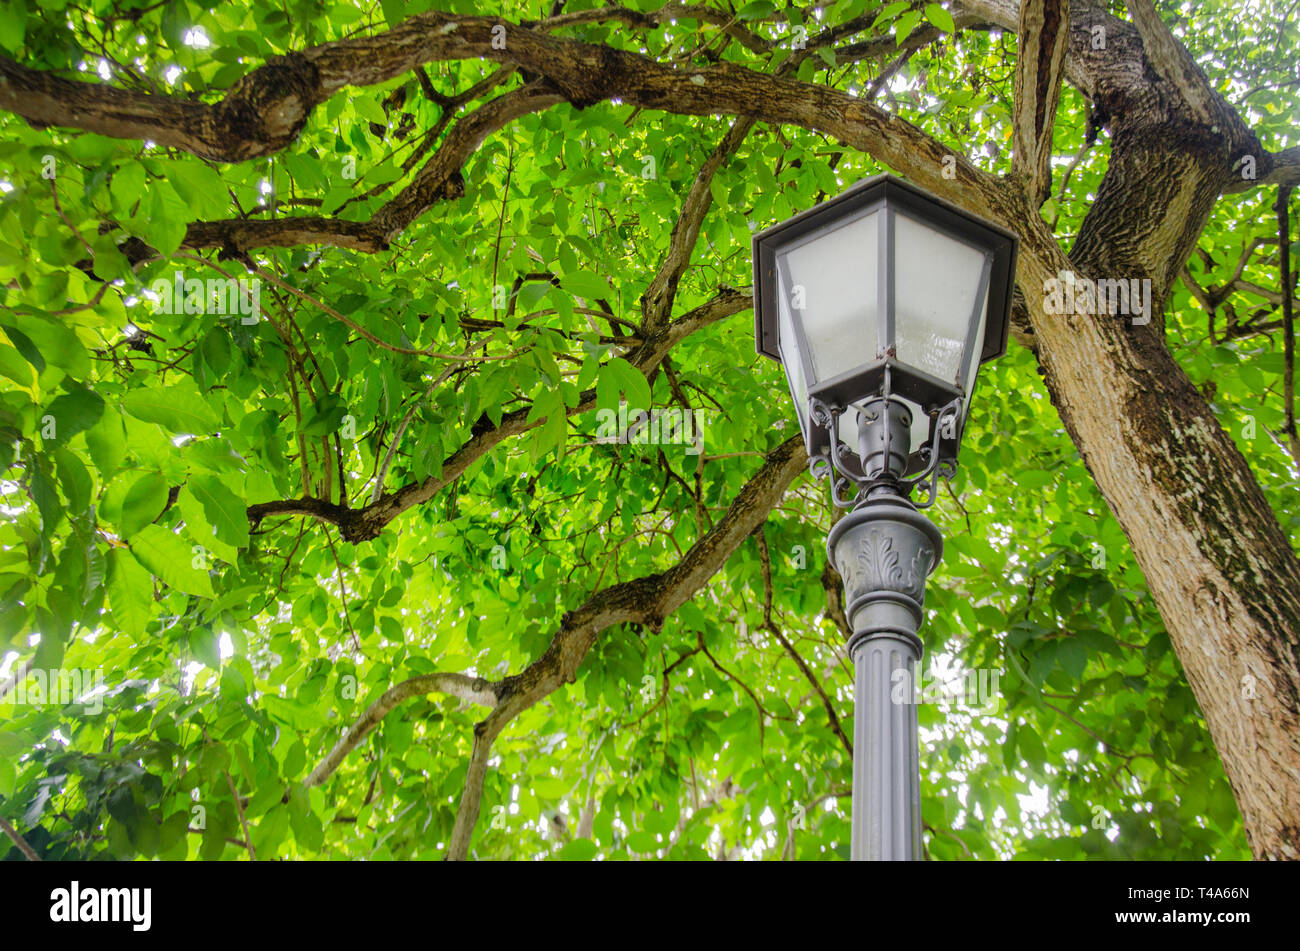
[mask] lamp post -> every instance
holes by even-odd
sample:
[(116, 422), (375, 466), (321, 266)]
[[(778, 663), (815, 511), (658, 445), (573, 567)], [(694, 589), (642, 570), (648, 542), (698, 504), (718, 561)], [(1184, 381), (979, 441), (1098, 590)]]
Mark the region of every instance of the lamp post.
[[(847, 645), (856, 673), (851, 857), (855, 860), (911, 860), (921, 853), (917, 714), (912, 689), (923, 646), (919, 637), (926, 579), (942, 555), (940, 530), (918, 510), (934, 503), (938, 478), (953, 475), (979, 365), (1006, 351), (1017, 237), (890, 175), (881, 175), (862, 181), (837, 197), (754, 236), (755, 331), (757, 351), (783, 363), (815, 477), (829, 476), (834, 504), (852, 510), (828, 533), (827, 556), (843, 578), (852, 633)], [(925, 498), (913, 504), (910, 494), (924, 484)], [(906, 691), (901, 703), (893, 693), (900, 682)]]

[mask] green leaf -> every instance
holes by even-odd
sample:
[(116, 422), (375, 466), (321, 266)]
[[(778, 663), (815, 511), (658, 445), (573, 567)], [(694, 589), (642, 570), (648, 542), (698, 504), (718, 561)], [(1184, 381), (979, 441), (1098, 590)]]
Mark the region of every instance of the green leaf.
[(95, 275), (104, 280), (126, 280), (132, 277), (133, 271), (125, 255), (119, 250), (115, 234), (110, 233), (98, 236), (92, 243)]
[(744, 21), (755, 20), (770, 16), (776, 11), (776, 5), (770, 0), (753, 0), (741, 8), (736, 14), (737, 19)]
[(16, 328), (5, 325), (3, 329), (13, 344), (15, 348), (39, 373), (44, 371), (46, 364), (44, 359), (35, 343), (24, 333)]
[(199, 349), (204, 362), (214, 375), (219, 377), (229, 369), (232, 357), (230, 337), (224, 328), (216, 327), (207, 333), (200, 342)]
[(96, 424), (86, 431), (85, 438), (92, 460), (98, 471), (101, 480), (106, 482), (117, 473), (125, 457), (126, 450), (125, 439), (120, 415), (115, 410), (104, 414)]
[(0, 797), (7, 800), (14, 795), (17, 775), (15, 766), (8, 756), (0, 757)]
[(1056, 661), (1057, 654), (1059, 649), (1057, 643), (1049, 642), (1040, 647), (1034, 654), (1030, 662), (1029, 677), (1034, 684), (1041, 685), (1047, 677)]
[(559, 389), (545, 389), (535, 399), (527, 417), (527, 422), (546, 421), (534, 433), (532, 449), (532, 458), (536, 461), (562, 443), (567, 433), (567, 420), (561, 393)]
[(840, 0), (833, 9), (832, 14), (835, 23), (842, 23), (857, 17), (864, 13), (868, 4), (869, 0)]
[(618, 378), (614, 371), (604, 364), (598, 364), (596, 385), (597, 409), (617, 412), (619, 404), (619, 393)]
[(211, 825), (204, 830), (199, 855), (202, 860), (213, 861), (219, 858), (226, 847), (224, 831), (220, 828)]
[[(21, 337), (9, 333), (10, 338), (23, 355), (39, 369), (43, 370), (47, 362), (67, 371), (74, 379), (84, 379), (90, 375), (90, 360), (85, 348), (74, 330), (55, 320), (23, 314), (16, 316)], [(24, 339), (38, 355), (39, 363), (23, 345)]]
[(72, 452), (63, 447), (54, 452), (55, 466), (70, 512), (77, 514), (84, 512), (90, 504), (93, 486), (91, 477), (83, 462)]
[(50, 419), (42, 419), (42, 428), (52, 419), (54, 426), (54, 437), (51, 441), (51, 445), (65, 445), (75, 435), (94, 426), (104, 412), (104, 400), (98, 394), (86, 389), (78, 389), (55, 398), (47, 408), (44, 415)]
[(1087, 825), (1087, 821), (1085, 817), (1071, 801), (1064, 800), (1059, 803), (1059, 811), (1063, 819), (1068, 823), (1072, 825)]
[(1087, 653), (1083, 644), (1074, 637), (1060, 642), (1056, 654), (1056, 659), (1064, 671), (1073, 678), (1077, 679), (1081, 677), (1087, 664)]
[(185, 236), (189, 212), (186, 204), (167, 181), (153, 180), (145, 193), (136, 221), (146, 240), (163, 255), (171, 255), (178, 250)]
[(288, 833), (289, 825), (289, 813), (285, 804), (278, 804), (260, 819), (253, 831), (253, 845), (259, 859), (272, 859)]
[(546, 297), (551, 288), (550, 283), (539, 281), (526, 284), (521, 288), (517, 296), (517, 310), (525, 313), (535, 308), (540, 301)]
[(64, 517), (64, 512), (48, 468), (48, 461), (39, 457), (36, 464), (31, 467), (30, 476), (30, 491), (41, 517), (41, 529), (47, 540)]
[(1104, 578), (1093, 583), (1089, 590), (1089, 601), (1095, 609), (1102, 609), (1115, 595), (1115, 589), (1113, 584)]
[(626, 395), (630, 408), (647, 410), (651, 407), (652, 397), (649, 383), (643, 374), (624, 359), (618, 357), (610, 359), (602, 370), (602, 374), (609, 373), (618, 391)]
[(298, 731), (306, 731), (327, 725), (329, 721), (312, 707), (297, 701), (273, 696), (263, 696), (261, 703), (271, 716)]
[(191, 383), (165, 387), (145, 387), (129, 391), (120, 400), (121, 407), (132, 416), (146, 422), (156, 423), (176, 434), (207, 434), (218, 425), (216, 416)]
[(895, 24), (896, 44), (900, 47), (905, 40), (922, 18), (922, 11), (918, 10), (912, 10), (899, 17)]
[(204, 513), (220, 539), (230, 545), (240, 548), (248, 546), (249, 532), (246, 507), (240, 498), (215, 475), (200, 475), (191, 478), (185, 487), (194, 494), (202, 506)]
[(334, 394), (325, 394), (314, 405), (313, 411), (303, 424), (302, 431), (304, 435), (315, 436), (323, 436), (337, 431), (342, 424), (343, 419), (347, 412), (347, 406), (340, 397)]
[(895, 0), (880, 11), (873, 22), (872, 29), (884, 21), (892, 19), (900, 13), (908, 8), (910, 4), (908, 0)]
[(567, 843), (556, 855), (556, 859), (563, 861), (590, 861), (595, 857), (598, 851), (597, 845), (589, 838), (580, 838)]
[(1046, 752), (1038, 734), (1029, 724), (1020, 724), (1016, 732), (1016, 746), (1025, 762), (1040, 770), (1046, 759)]
[(0, 46), (6, 49), (15, 55), (19, 53), (24, 43), (26, 28), (27, 12), (25, 0), (9, 0), (4, 4), (0, 6)]
[(626, 843), (630, 851), (643, 854), (651, 854), (661, 847), (655, 835), (647, 831), (641, 830), (633, 832), (627, 836)]
[[(307, 808), (299, 809), (294, 809), (292, 800), (290, 806), (290, 822), (295, 842), (310, 852), (317, 852), (324, 846), (324, 829), (320, 818)], [(305, 795), (301, 798), (306, 799)]]
[(207, 572), (194, 567), (192, 563), (197, 556), (182, 538), (168, 529), (158, 525), (149, 525), (142, 529), (131, 542), (130, 549), (144, 567), (171, 588), (192, 595), (211, 598), (215, 595)]
[(163, 173), (181, 199), (190, 205), (190, 215), (194, 217), (219, 218), (224, 216), (230, 204), (226, 186), (219, 172), (197, 160), (181, 160), (164, 163)]
[(927, 20), (938, 29), (951, 34), (956, 30), (952, 14), (938, 3), (929, 3), (924, 10), (924, 14)]
[(108, 598), (110, 614), (113, 620), (122, 631), (133, 637), (143, 637), (154, 606), (153, 585), (151, 576), (128, 550), (117, 549), (110, 552), (109, 563)]
[(403, 20), (406, 15), (405, 4), (400, 0), (381, 0), (381, 7), (387, 25), (391, 27), (395, 26)]
[(209, 627), (203, 626), (197, 626), (189, 632), (188, 638), (190, 651), (197, 660), (213, 670), (219, 670), (221, 666), (219, 644), (219, 635)]
[(130, 214), (132, 210), (143, 194), (146, 182), (146, 172), (139, 162), (131, 162), (115, 168), (110, 184), (110, 191), (116, 212), (124, 217)]
[(146, 526), (155, 521), (166, 507), (169, 489), (166, 479), (158, 472), (146, 472), (135, 479), (123, 498), (118, 525), (124, 538), (130, 539)]
[(561, 285), (575, 294), (589, 301), (594, 301), (611, 297), (611, 292), (605, 279), (588, 270), (580, 270), (564, 276), (561, 280)]
[(64, 636), (58, 631), (51, 628), (45, 624), (41, 624), (42, 631), (33, 660), (33, 665), (37, 670), (56, 671), (61, 668), (67, 644)]
[(357, 115), (368, 121), (383, 125), (387, 124), (388, 118), (379, 104), (371, 96), (359, 95), (352, 98), (351, 104)]
[(159, 837), (158, 854), (160, 858), (174, 860), (181, 860), (186, 857), (188, 850), (188, 813), (184, 811), (177, 811), (168, 816), (159, 828)]

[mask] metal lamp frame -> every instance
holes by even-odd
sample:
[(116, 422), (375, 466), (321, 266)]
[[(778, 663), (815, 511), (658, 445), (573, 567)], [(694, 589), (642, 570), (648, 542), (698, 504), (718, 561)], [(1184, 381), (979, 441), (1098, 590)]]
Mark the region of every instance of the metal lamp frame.
[[(834, 505), (853, 510), (833, 526), (827, 538), (828, 560), (844, 580), (846, 612), (854, 631), (846, 644), (855, 669), (855, 701), (851, 859), (858, 860), (912, 860), (922, 855), (917, 711), (910, 701), (896, 702), (891, 689), (901, 672), (911, 685), (924, 648), (920, 639), (926, 579), (942, 557), (942, 533), (920, 510), (935, 503), (938, 479), (953, 476), (972, 394), (965, 391), (976, 354), (981, 363), (1005, 353), (1017, 241), (1016, 236), (888, 175), (868, 179), (834, 199), (754, 236), (756, 350), (781, 361), (779, 286), (791, 287), (789, 272), (778, 274), (778, 252), (814, 239), (874, 211), (879, 211), (877, 313), (886, 340), (882, 358), (827, 380), (817, 380), (802, 320), (790, 313), (808, 396), (800, 418), (814, 478), (828, 477)], [(951, 385), (899, 360), (895, 344), (893, 231), (895, 211), (902, 211), (945, 234), (986, 252), (957, 380)], [(931, 418), (926, 440), (914, 450), (911, 444), (911, 411), (907, 399)], [(840, 418), (851, 409), (858, 417), (858, 453), (850, 452), (840, 437)], [(918, 486), (925, 486), (925, 499), (914, 503), (909, 497)], [(983, 341), (973, 341), (982, 314), (986, 322)], [(793, 397), (799, 398), (792, 374), (786, 372)]]

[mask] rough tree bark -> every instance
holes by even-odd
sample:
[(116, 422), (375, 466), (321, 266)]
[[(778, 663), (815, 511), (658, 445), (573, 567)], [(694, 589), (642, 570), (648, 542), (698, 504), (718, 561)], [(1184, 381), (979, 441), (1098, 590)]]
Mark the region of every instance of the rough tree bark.
[[(1031, 208), (1022, 210), (1020, 229), (1035, 247), (1022, 257), (1018, 279), (1030, 300), (1029, 314), (1053, 401), (1099, 488), (1126, 532), (1208, 725), (1241, 810), (1252, 850), (1260, 858), (1300, 859), (1300, 566), (1246, 461), (1164, 343), (1163, 320), (1132, 327), (1121, 317), (1049, 314), (1033, 303), (1033, 291), (1065, 269), (1092, 278), (1150, 278), (1157, 305), (1164, 300), (1220, 195), (1240, 178), (1233, 168), (1243, 155), (1262, 156), (1265, 151), (1227, 103), (1214, 92), (1146, 0), (1129, 0), (1137, 28), (1076, 1), (1072, 45), (1085, 89), (1111, 116), (1112, 145), (1108, 171), (1067, 261), (1037, 224)], [(1104, 50), (1092, 49), (1090, 26), (1106, 29)]]

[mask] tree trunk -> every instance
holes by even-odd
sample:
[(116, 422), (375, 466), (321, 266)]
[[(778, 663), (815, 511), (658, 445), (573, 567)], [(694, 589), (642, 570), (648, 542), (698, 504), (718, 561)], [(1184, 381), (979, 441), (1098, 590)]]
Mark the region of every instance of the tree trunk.
[[(1129, 329), (1124, 318), (1048, 314), (1031, 300), (1029, 312), (1052, 399), (1097, 485), (1127, 535), (1204, 716), (1239, 805), (1252, 851), (1260, 858), (1300, 858), (1300, 565), (1242, 455), (1164, 344), (1157, 323)], [(1027, 295), (1053, 275), (1026, 254), (1017, 275)]]
[[(1250, 846), (1258, 858), (1300, 859), (1300, 565), (1248, 464), (1165, 344), (1162, 304), (1222, 193), (1243, 186), (1235, 165), (1244, 154), (1254, 156), (1263, 174), (1286, 153), (1271, 157), (1227, 102), (1212, 89), (1145, 0), (1128, 0), (1135, 25), (1118, 20), (1086, 0), (1071, 3), (1071, 47), (1063, 69), (1108, 119), (1111, 142), (1108, 170), (1067, 260), (1028, 200), (1018, 209), (1014, 198), (991, 210), (1024, 236), (1017, 274), (1050, 395), (1103, 496), (1126, 533), (1205, 718), (1240, 809)], [(1134, 327), (1124, 315), (1049, 314), (1041, 296), (1045, 283), (1067, 269), (1086, 279), (1151, 279), (1151, 323)], [(1019, 4), (1009, 0), (969, 0), (963, 5), (1010, 29), (1017, 28)], [(1105, 30), (1101, 49), (1092, 42), (1096, 26)]]

